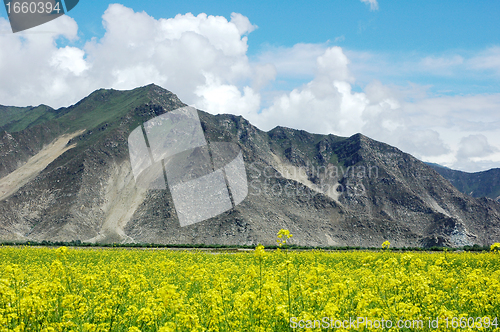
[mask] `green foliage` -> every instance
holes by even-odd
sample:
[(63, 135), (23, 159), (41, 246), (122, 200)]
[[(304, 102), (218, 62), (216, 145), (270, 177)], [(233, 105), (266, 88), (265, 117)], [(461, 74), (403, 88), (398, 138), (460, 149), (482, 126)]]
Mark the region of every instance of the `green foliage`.
[[(140, 248), (146, 248), (150, 247), (159, 248), (198, 249), (254, 249), (256, 245), (234, 245), (212, 244), (204, 244), (200, 243), (192, 244), (169, 244), (147, 243), (95, 243), (83, 242), (79, 240), (75, 240), (67, 242), (61, 241), (50, 241), (44, 240), (40, 242), (31, 241), (21, 242), (8, 241), (0, 243), (0, 245), (9, 246), (40, 246), (57, 247), (61, 246), (74, 247), (105, 247)], [(391, 247), (391, 251), (409, 252), (414, 251), (441, 252), (447, 251), (450, 252), (456, 251), (477, 252), (486, 252), (490, 251), (490, 246), (480, 246), (476, 244), (473, 246), (467, 246), (451, 248), (452, 247), (440, 247), (436, 246), (428, 248), (416, 247)], [(287, 249), (297, 251), (308, 250), (331, 251), (384, 251), (381, 247), (342, 246), (301, 246), (292, 244), (287, 246)], [(266, 249), (273, 250), (280, 248), (280, 245), (266, 245)]]
[(45, 105), (41, 105), (37, 107), (10, 107), (0, 106), (0, 127), (2, 131), (13, 132), (18, 132), (30, 127), (50, 121), (57, 117), (57, 111)]
[(17, 132), (52, 121), (57, 122), (61, 127), (66, 128), (71, 132), (83, 129), (92, 130), (98, 128), (106, 123), (113, 123), (116, 127), (121, 123), (117, 120), (124, 116), (132, 110), (137, 107), (148, 102), (147, 88), (139, 88), (129, 91), (105, 90), (103, 89), (96, 91), (80, 102), (70, 107), (55, 110), (45, 105), (41, 105), (37, 107), (14, 107), (0, 106), (0, 127), (7, 132)]

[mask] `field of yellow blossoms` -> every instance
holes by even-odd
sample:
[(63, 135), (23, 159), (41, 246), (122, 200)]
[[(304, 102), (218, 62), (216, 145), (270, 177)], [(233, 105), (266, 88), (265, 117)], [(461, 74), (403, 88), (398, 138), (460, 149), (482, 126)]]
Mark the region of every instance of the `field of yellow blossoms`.
[(197, 251), (97, 249), (2, 247), (0, 251), (0, 331), (162, 331), (448, 331), (500, 331), (497, 318), (500, 314), (500, 255), (496, 253), (397, 253), (388, 249), (380, 252), (357, 251), (343, 252), (304, 251), (298, 252), (282, 250), (269, 252), (260, 247), (253, 251), (237, 253), (213, 253)]

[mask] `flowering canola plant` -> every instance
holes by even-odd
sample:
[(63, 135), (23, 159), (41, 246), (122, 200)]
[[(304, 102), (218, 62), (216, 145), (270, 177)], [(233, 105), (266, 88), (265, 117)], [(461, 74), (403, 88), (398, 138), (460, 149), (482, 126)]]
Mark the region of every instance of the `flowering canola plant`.
[[(500, 263), (498, 253), (398, 253), (393, 251), (371, 252), (337, 252), (309, 251), (269, 252), (260, 247), (253, 253), (214, 253), (194, 251), (105, 249), (31, 248), (2, 247), (0, 251), (0, 331), (38, 331), (42, 332), (71, 331), (79, 332), (118, 331), (136, 332), (147, 331), (291, 331), (291, 322), (312, 322), (327, 317), (340, 321), (359, 318), (392, 320), (395, 324), (400, 319), (425, 321), (423, 328), (392, 328), (385, 331), (499, 331), (498, 326), (493, 325), (494, 319), (500, 316)], [(452, 328), (452, 318), (481, 317), (483, 324), (487, 319), (493, 324), (479, 327), (475, 321), (467, 327)], [(365, 326), (326, 329), (319, 326), (313, 327), (306, 331), (378, 331), (382, 330)], [(438, 328), (429, 328), (426, 322), (437, 318), (441, 321)], [(450, 323), (447, 328), (444, 323), (447, 318)]]
[(280, 247), (287, 244), (288, 239), (289, 239), (294, 236), (291, 234), (289, 230), (285, 229), (281, 229), (277, 234), (277, 243), (279, 247)]

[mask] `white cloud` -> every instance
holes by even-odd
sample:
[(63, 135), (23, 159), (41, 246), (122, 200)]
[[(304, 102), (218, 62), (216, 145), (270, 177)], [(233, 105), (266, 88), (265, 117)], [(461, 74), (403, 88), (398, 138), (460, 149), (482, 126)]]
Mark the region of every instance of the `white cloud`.
[(199, 97), (195, 104), (198, 108), (213, 114), (226, 113), (238, 115), (241, 115), (247, 119), (252, 117), (258, 112), (260, 105), (260, 96), (251, 88), (247, 86), (243, 88), (243, 93), (234, 85), (223, 84), (220, 80), (207, 72), (206, 77), (206, 83), (203, 85), (196, 88), (195, 94)]
[(277, 71), (275, 65), (268, 63), (266, 64), (258, 64), (254, 65), (253, 72), (253, 87), (255, 90), (259, 90), (268, 84), (276, 79)]
[[(101, 39), (87, 42), (83, 49), (69, 46), (58, 48), (55, 41), (61, 37), (71, 40), (76, 38), (78, 28), (74, 20), (65, 16), (36, 28), (25, 34), (0, 34), (0, 77), (10, 77), (0, 83), (0, 100), (2, 104), (19, 105), (47, 103), (54, 107), (66, 106), (77, 101), (94, 90), (102, 87), (120, 89), (129, 89), (154, 82), (176, 92), (181, 99), (188, 103), (199, 101), (199, 96), (196, 92), (198, 87), (205, 87), (211, 82), (223, 84), (235, 85), (250, 80), (255, 72), (249, 63), (246, 53), (248, 48), (246, 35), (256, 28), (242, 14), (232, 13), (230, 22), (222, 16), (193, 15), (189, 13), (168, 19), (155, 19), (144, 12), (136, 12), (120, 4), (111, 4), (103, 15), (103, 25), (106, 31)], [(263, 86), (275, 77), (268, 75), (256, 75), (255, 87)], [(38, 29), (55, 31), (49, 34), (34, 34)], [(1, 28), (8, 29), (8, 22), (0, 18)], [(207, 77), (215, 78), (212, 82)]]
[(477, 157), (487, 157), (499, 150), (495, 147), (491, 146), (488, 142), (487, 138), (481, 134), (477, 134), (475, 135), (470, 135), (461, 139), (459, 149), (457, 155), (458, 159), (467, 159)]
[(216, 77), (219, 81), (234, 84), (249, 77), (251, 70), (246, 54), (247, 48), (247, 37), (241, 36), (253, 29), (241, 14), (233, 14), (233, 21), (229, 22), (223, 17), (208, 16), (204, 13), (197, 16), (190, 14), (178, 15), (174, 18), (156, 20), (145, 13), (135, 13), (130, 9), (120, 5), (111, 5), (103, 16), (107, 33), (100, 41), (87, 44), (85, 49), (92, 61), (93, 68), (105, 86), (127, 89), (154, 82), (176, 92), (186, 103), (192, 103), (199, 97), (194, 93), (197, 87), (207, 84), (207, 76)]
[(58, 49), (54, 54), (49, 64), (57, 69), (64, 70), (77, 76), (78, 76), (88, 69), (90, 68), (84, 59), (85, 52), (83, 50), (73, 47), (66, 46), (66, 47)]
[(464, 63), (464, 58), (459, 55), (453, 55), (449, 57), (442, 57), (428, 56), (423, 58), (420, 63), (420, 68), (427, 71), (435, 73), (438, 72), (442, 75), (450, 75), (453, 73), (453, 69), (455, 69)]
[(469, 60), (467, 64), (470, 69), (475, 70), (492, 70), (496, 75), (500, 75), (500, 46), (495, 46), (488, 49), (473, 57)]
[(251, 32), (258, 28), (256, 25), (251, 24), (251, 23), (248, 18), (238, 13), (232, 13), (231, 16), (231, 20), (230, 22), (234, 24), (237, 28), (239, 32), (240, 36)]
[(375, 11), (373, 10), (378, 10), (378, 4), (377, 0), (361, 0), (362, 2), (370, 5), (370, 10)]
[(445, 83), (449, 86), (453, 86), (455, 82), (461, 82), (462, 86), (469, 90), (476, 85), (482, 85), (486, 87), (491, 84), (491, 80), (498, 80), (500, 76), (500, 46), (495, 46), (479, 51), (459, 51), (455, 50), (444, 52), (440, 54), (424, 54), (417, 52), (395, 52), (391, 53), (348, 50), (344, 51), (352, 63), (350, 69), (357, 80), (367, 84), (372, 80), (376, 79), (397, 84), (403, 84), (409, 81), (419, 81), (426, 80), (436, 85)]
[(408, 135), (408, 132), (402, 133), (399, 139), (399, 147), (405, 151), (412, 151), (414, 154), (417, 153), (422, 156), (429, 157), (439, 156), (450, 153), (450, 149), (448, 146), (443, 140), (440, 135), (436, 130), (426, 129), (422, 129), (420, 130), (414, 130), (410, 131), (411, 135)]
[[(315, 73), (312, 80), (288, 93), (283, 93), (275, 99), (271, 106), (254, 116), (251, 120), (262, 128), (267, 129), (280, 125), (326, 134), (331, 133), (344, 136), (349, 136), (357, 132), (361, 132), (373, 138), (391, 144), (424, 160), (444, 163), (450, 166), (469, 171), (481, 170), (487, 165), (500, 165), (500, 156), (495, 154), (485, 155), (472, 160), (461, 158), (459, 151), (461, 138), (482, 133), (491, 142), (499, 142), (500, 113), (500, 94), (469, 95), (465, 96), (433, 96), (429, 91), (429, 87), (411, 83), (406, 86), (395, 86), (385, 85), (376, 79), (363, 88), (363, 92), (352, 92), (354, 76), (350, 70), (351, 62), (342, 49), (338, 47), (323, 49), (323, 54), (316, 57), (316, 70), (310, 70), (309, 74)], [(450, 62), (437, 60), (433, 64), (454, 65)], [(279, 49), (278, 54), (287, 54), (285, 50)], [(454, 63), (461, 63), (462, 59), (455, 59)], [(268, 53), (266, 60), (272, 57)], [(294, 53), (289, 49), (288, 54)], [(428, 58), (434, 60), (439, 58)]]
[[(57, 39), (61, 37), (74, 41), (77, 37), (77, 25), (75, 21), (66, 15), (43, 25), (32, 29), (27, 32), (15, 34), (0, 34), (0, 98), (1, 104), (25, 106), (30, 105), (37, 105), (41, 103), (52, 103), (56, 105), (66, 105), (82, 95), (82, 86), (78, 86), (78, 92), (73, 91), (71, 85), (82, 76), (86, 69), (82, 51), (73, 47), (58, 48), (56, 44)], [(8, 21), (0, 17), (0, 30), (6, 30), (10, 29)]]
[[(498, 168), (500, 163), (500, 149), (490, 143), (488, 137), (482, 134), (470, 134), (472, 135), (465, 136), (461, 138), (458, 146), (458, 150), (455, 157), (455, 162), (451, 165), (452, 167), (466, 171), (475, 171), (486, 170), (492, 168)], [(494, 135), (494, 139), (498, 142), (498, 135)], [(487, 135), (491, 137), (493, 135)]]
[(322, 55), (323, 55), (327, 47), (325, 45), (317, 44), (309, 44), (299, 43), (290, 48), (280, 47), (270, 47), (259, 55), (257, 59), (259, 63), (270, 63), (274, 65), (277, 71), (277, 75), (283, 78), (312, 78), (317, 67), (317, 58)]
[(349, 61), (340, 47), (332, 47), (316, 58), (316, 74), (314, 79), (300, 88), (295, 89), (289, 93), (284, 93), (275, 99), (273, 105), (254, 116), (253, 121), (259, 126), (265, 129), (270, 129), (275, 126), (279, 125), (303, 129), (318, 133), (334, 133), (342, 135), (350, 135), (360, 131), (363, 123), (360, 118), (367, 102), (365, 94), (352, 92), (350, 83), (353, 79), (348, 68)]
[[(476, 171), (483, 170), (485, 164), (500, 166), (500, 156), (493, 154), (483, 154), (473, 162), (465, 157), (462, 139), (469, 136), (482, 135), (494, 144), (498, 144), (500, 136), (498, 130), (500, 123), (500, 115), (497, 110), (500, 106), (500, 94), (467, 96), (451, 96), (431, 97), (423, 95), (421, 91), (404, 90), (385, 86), (379, 82), (375, 82), (365, 89), (370, 104), (364, 113), (365, 124), (362, 132), (371, 137), (398, 147), (404, 151), (410, 153), (423, 160), (445, 164), (447, 166), (467, 171)], [(408, 94), (418, 97), (408, 101)], [(492, 147), (493, 153), (497, 149)]]
[[(76, 39), (78, 30), (75, 20), (65, 16), (34, 29), (32, 33), (0, 34), (0, 77), (8, 79), (0, 79), (0, 104), (24, 106), (44, 103), (55, 107), (71, 105), (98, 88), (130, 89), (153, 82), (174, 92), (185, 102), (212, 113), (229, 113), (242, 115), (264, 130), (279, 125), (321, 133), (349, 136), (358, 132), (396, 146), (424, 160), (438, 162), (464, 170), (475, 171), (500, 164), (500, 93), (444, 96), (432, 94), (430, 86), (405, 82), (399, 85), (387, 85), (387, 77), (407, 78), (422, 72), (454, 78), (465, 70), (473, 74), (500, 72), (500, 48), (493, 47), (476, 54), (412, 55), (399, 60), (389, 55), (350, 51), (324, 44), (298, 44), (288, 48), (269, 47), (252, 61), (247, 58), (247, 35), (256, 27), (242, 14), (232, 14), (229, 22), (225, 17), (187, 14), (168, 19), (155, 19), (144, 12), (138, 13), (122, 5), (109, 5), (103, 16), (103, 24), (106, 30), (103, 38), (87, 42), (83, 48), (71, 46), (57, 47), (57, 38)], [(0, 30), (8, 30), (8, 22), (0, 17)], [(292, 86), (281, 91), (275, 88), (284, 84)]]
[(325, 53), (317, 58), (317, 66), (318, 76), (325, 76), (326, 79), (334, 81), (345, 81), (354, 82), (354, 79), (351, 74), (348, 68), (349, 60), (345, 55), (340, 47), (331, 47), (326, 50)]

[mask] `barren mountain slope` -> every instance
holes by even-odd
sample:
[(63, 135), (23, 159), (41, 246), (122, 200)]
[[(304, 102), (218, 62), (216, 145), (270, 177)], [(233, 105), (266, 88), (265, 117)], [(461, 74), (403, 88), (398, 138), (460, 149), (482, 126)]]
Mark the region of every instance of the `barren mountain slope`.
[(434, 164), (429, 164), (429, 166), (433, 168), (437, 172), (452, 183), (457, 189), (464, 193), (476, 198), (485, 197), (491, 198), (500, 201), (500, 169), (498, 168), (492, 169), (485, 171), (470, 173), (451, 169)]
[[(64, 133), (85, 129), (84, 133), (71, 140), (69, 146), (77, 145), (67, 150), (11, 196), (0, 200), (0, 240), (76, 240), (96, 242), (212, 243), (233, 244), (273, 244), (278, 229), (287, 228), (294, 234), (294, 243), (306, 245), (347, 245), (378, 246), (387, 239), (397, 246), (487, 244), (500, 241), (500, 203), (487, 199), (476, 199), (461, 193), (427, 165), (395, 148), (359, 134), (347, 138), (330, 135), (320, 135), (279, 127), (267, 132), (260, 131), (241, 117), (230, 115), (211, 115), (202, 111), (198, 112), (208, 142), (234, 142), (241, 148), (246, 168), (249, 192), (245, 200), (234, 208), (218, 216), (190, 226), (181, 228), (169, 190), (143, 190), (135, 185), (129, 158), (127, 139), (132, 130), (145, 121), (185, 105), (174, 95), (154, 84), (130, 91), (99, 90), (75, 105), (61, 110), (52, 110), (53, 117), (26, 125), (20, 131), (6, 130), (2, 135), (4, 144), (0, 148), (0, 152), (5, 158), (0, 174), (4, 179), (43, 147), (29, 150), (26, 136), (43, 128), (54, 128), (53, 133), (40, 140), (47, 144)], [(16, 159), (16, 151), (32, 151), (31, 155), (25, 153), (22, 158)]]

